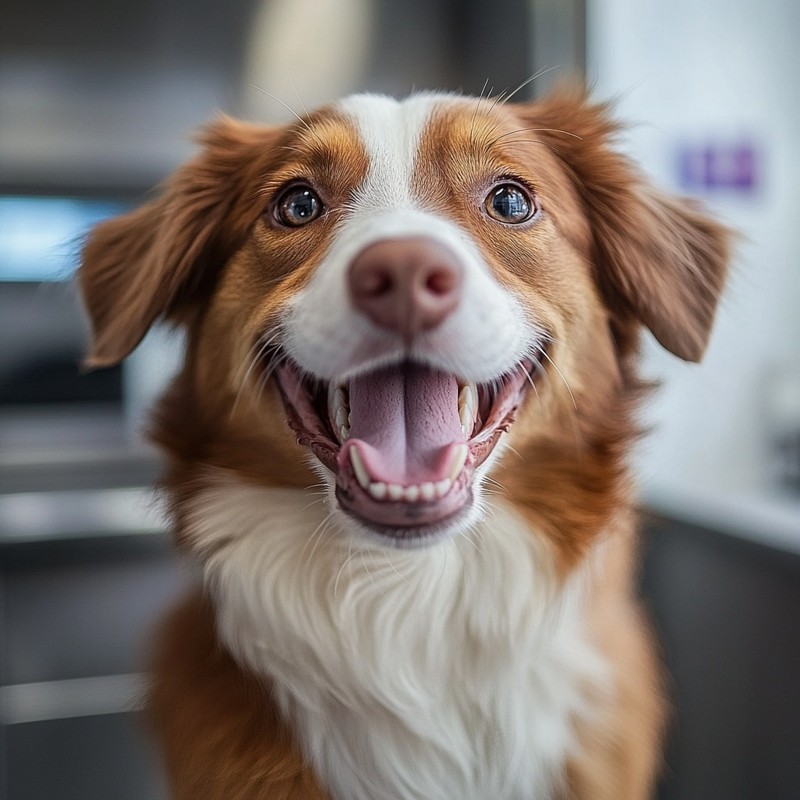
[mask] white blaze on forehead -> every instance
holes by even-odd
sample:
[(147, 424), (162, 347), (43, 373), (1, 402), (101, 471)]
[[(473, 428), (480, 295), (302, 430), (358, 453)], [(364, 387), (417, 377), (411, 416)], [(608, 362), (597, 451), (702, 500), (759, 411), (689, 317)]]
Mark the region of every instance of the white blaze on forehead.
[(426, 126), (437, 107), (458, 102), (455, 96), (437, 93), (427, 93), (413, 96), (402, 101), (381, 95), (363, 94), (350, 97), (339, 103), (339, 109), (352, 120), (368, 155), (370, 167), (364, 182), (358, 190), (354, 205), (368, 204), (372, 209), (411, 207), (415, 205), (411, 187), (419, 146)]

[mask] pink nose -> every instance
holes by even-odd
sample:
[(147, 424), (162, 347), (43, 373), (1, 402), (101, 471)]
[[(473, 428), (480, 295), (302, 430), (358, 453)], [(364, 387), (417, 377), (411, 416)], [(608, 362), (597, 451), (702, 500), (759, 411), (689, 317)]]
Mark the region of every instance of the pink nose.
[(370, 245), (360, 252), (351, 264), (348, 275), (350, 294), (355, 307), (379, 326), (400, 333), (407, 342), (421, 332), (438, 326), (456, 309), (460, 301), (463, 281), (463, 268), (453, 253), (444, 245), (427, 238), (385, 239)]

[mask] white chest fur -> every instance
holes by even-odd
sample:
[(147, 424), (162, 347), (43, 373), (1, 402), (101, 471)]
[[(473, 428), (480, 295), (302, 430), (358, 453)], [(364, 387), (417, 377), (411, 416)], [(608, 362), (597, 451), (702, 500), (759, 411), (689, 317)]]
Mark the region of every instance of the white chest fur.
[(597, 689), (607, 683), (606, 665), (588, 642), (583, 627), (581, 575), (558, 587), (549, 558), (511, 508), (499, 506), (467, 536), (419, 550), (394, 550), (362, 542), (339, 528), (304, 492), (250, 487), (224, 479), (196, 499), (190, 517), (195, 545), (210, 552), (205, 575), (216, 601), (220, 634), (236, 658), (273, 681), (279, 702), (294, 725), (309, 760), (335, 800), (544, 800), (551, 797), (564, 760), (576, 747), (571, 722), (589, 713), (581, 692), (589, 682)]

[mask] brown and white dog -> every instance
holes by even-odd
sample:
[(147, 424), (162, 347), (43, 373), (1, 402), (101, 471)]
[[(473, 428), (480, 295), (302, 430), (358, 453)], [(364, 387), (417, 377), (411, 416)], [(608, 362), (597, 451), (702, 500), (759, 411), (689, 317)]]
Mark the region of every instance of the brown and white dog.
[(187, 330), (186, 363), (157, 409), (152, 434), (169, 459), (164, 483), (178, 545), (202, 567), (203, 583), (169, 619), (159, 640), (150, 705), (174, 795), (183, 799), (480, 800), (631, 799), (650, 795), (659, 760), (663, 700), (652, 645), (634, 598), (635, 526), (627, 453), (637, 433), (634, 410), (642, 389), (634, 367), (642, 325), (678, 357), (695, 362), (703, 354), (726, 270), (728, 234), (687, 201), (659, 195), (612, 146), (616, 125), (580, 92), (563, 91), (540, 103), (514, 105), (442, 94), (419, 94), (400, 102), (379, 95), (353, 96), (287, 126), (263, 127), (221, 119), (206, 130), (201, 154), (177, 171), (153, 202), (99, 226), (89, 237), (79, 278), (94, 333), (88, 365), (105, 366), (121, 361), (160, 318)]

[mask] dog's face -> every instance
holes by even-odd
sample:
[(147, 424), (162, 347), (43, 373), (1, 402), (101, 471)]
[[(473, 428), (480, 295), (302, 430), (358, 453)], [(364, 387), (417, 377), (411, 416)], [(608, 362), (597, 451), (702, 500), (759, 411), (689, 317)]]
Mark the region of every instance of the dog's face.
[[(355, 96), (282, 128), (249, 127), (223, 119), (207, 130), (204, 152), (174, 175), (161, 197), (131, 214), (102, 225), (89, 239), (80, 278), (95, 336), (89, 364), (113, 364), (130, 352), (153, 321), (162, 316), (185, 325), (189, 333), (187, 363), (171, 394), (157, 434), (178, 463), (195, 461), (236, 470), (249, 480), (309, 486), (320, 472), (334, 504), (358, 529), (391, 544), (418, 545), (467, 528), (479, 513), (481, 486), (504, 438), (528, 464), (554, 463), (553, 452), (580, 462), (609, 414), (622, 414), (633, 384), (628, 365), (637, 329), (644, 323), (676, 355), (695, 361), (704, 349), (725, 269), (725, 234), (689, 205), (657, 196), (607, 144), (614, 129), (602, 110), (574, 94), (520, 107), (446, 95), (419, 95), (402, 102), (376, 96)], [(504, 480), (513, 484), (518, 470), (510, 462)]]

